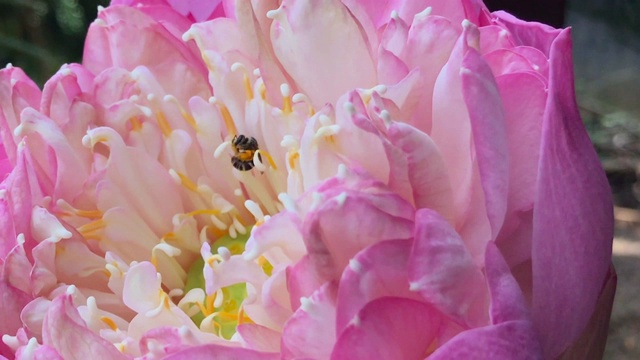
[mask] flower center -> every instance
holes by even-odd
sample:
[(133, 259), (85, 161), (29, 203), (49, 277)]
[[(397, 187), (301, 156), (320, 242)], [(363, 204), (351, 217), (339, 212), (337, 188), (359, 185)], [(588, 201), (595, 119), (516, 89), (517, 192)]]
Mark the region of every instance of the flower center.
[[(236, 328), (239, 324), (253, 322), (243, 311), (243, 304), (247, 294), (247, 284), (243, 282), (231, 284), (223, 287), (208, 295), (206, 289), (205, 268), (209, 267), (213, 269), (229, 259), (231, 255), (239, 255), (243, 253), (249, 236), (247, 233), (233, 238), (227, 235), (220, 238), (213, 243), (209, 254), (203, 254), (203, 258), (196, 260), (189, 269), (184, 290), (185, 295), (178, 305), (184, 311), (189, 315), (194, 322), (201, 330), (214, 333), (226, 339), (230, 339), (236, 332)], [(266, 276), (270, 276), (273, 269), (272, 265), (262, 256), (257, 260)]]

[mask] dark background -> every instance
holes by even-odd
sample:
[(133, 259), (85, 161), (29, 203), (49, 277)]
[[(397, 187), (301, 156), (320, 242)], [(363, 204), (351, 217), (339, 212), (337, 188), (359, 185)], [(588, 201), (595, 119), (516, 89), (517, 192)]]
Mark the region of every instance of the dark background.
[[(640, 211), (640, 185), (638, 181), (640, 170), (640, 0), (484, 0), (492, 10), (504, 9), (523, 19), (542, 22), (558, 27), (572, 26), (577, 96), (582, 116), (609, 178), (616, 205), (616, 237), (614, 241), (614, 261), (619, 277), (618, 289), (615, 300), (605, 358), (613, 360), (640, 360)], [(80, 62), (86, 29), (96, 16), (98, 5), (107, 6), (110, 0), (0, 0), (0, 66), (11, 63), (22, 68), (41, 86), (63, 63)]]

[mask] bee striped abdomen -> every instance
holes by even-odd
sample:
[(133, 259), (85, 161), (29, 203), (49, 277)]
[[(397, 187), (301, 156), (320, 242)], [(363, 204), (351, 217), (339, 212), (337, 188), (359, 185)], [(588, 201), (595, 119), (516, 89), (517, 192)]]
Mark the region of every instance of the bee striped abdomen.
[[(256, 139), (252, 137), (247, 137), (243, 135), (236, 135), (231, 142), (235, 155), (231, 158), (231, 162), (234, 167), (235, 168), (241, 171), (248, 171), (255, 167), (253, 160), (255, 154), (259, 149), (258, 144)], [(259, 153), (257, 158), (262, 159)]]

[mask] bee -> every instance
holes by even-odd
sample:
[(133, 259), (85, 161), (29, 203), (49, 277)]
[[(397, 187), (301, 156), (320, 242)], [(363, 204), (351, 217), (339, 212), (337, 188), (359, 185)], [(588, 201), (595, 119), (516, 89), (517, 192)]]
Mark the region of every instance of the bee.
[[(242, 135), (235, 135), (231, 142), (232, 148), (235, 154), (231, 159), (232, 166), (241, 171), (247, 171), (252, 169), (255, 165), (253, 161), (254, 155), (259, 149), (257, 141), (254, 137), (249, 137)], [(262, 160), (260, 154), (258, 154), (258, 159)]]

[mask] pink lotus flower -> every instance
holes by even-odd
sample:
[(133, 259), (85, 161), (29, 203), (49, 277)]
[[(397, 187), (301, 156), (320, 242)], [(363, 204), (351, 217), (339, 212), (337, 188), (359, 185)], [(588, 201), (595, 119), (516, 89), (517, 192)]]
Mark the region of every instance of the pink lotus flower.
[(611, 264), (612, 210), (607, 182), (578, 114), (573, 91), (570, 31), (520, 21), (503, 12), (489, 13), (480, 1), (353, 1), (155, 1), (118, 1), (102, 11), (88, 32), (83, 63), (63, 66), (40, 91), (19, 69), (9, 66), (0, 72), (0, 180), (0, 309), (1, 355), (23, 359), (191, 359), (195, 358), (244, 359), (539, 359), (596, 357), (602, 353), (616, 280)]

